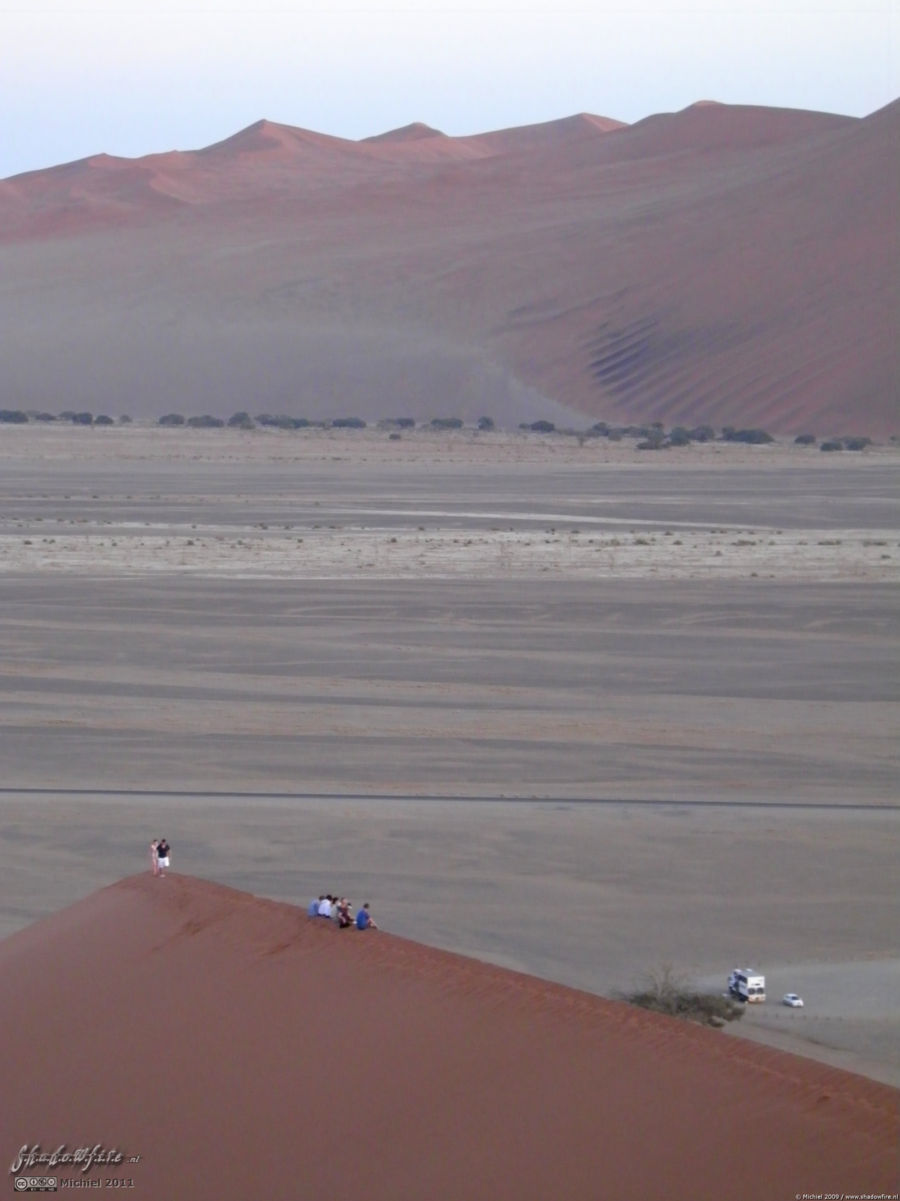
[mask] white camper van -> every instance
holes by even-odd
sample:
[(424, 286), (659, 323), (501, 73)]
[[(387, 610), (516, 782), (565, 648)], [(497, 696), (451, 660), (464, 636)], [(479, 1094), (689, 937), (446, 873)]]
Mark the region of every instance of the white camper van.
[(747, 1003), (762, 1003), (766, 1000), (765, 985), (765, 976), (757, 973), (750, 969), (735, 968), (728, 978), (728, 989), (730, 994)]

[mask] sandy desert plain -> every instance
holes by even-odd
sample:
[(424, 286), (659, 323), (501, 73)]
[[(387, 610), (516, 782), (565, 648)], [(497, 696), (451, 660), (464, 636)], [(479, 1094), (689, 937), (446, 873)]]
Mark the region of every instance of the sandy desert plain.
[[(0, 437), (0, 553), (3, 787), (0, 791), (0, 935), (5, 936), (144, 866), (150, 837), (167, 834), (176, 871), (300, 905), (322, 890), (369, 898), (383, 927), (403, 936), (607, 996), (664, 964), (717, 988), (734, 965), (748, 963), (767, 973), (770, 1000), (730, 1031), (900, 1085), (897, 853), (898, 608), (898, 449), (885, 445), (835, 456), (785, 442), (757, 448), (718, 443), (643, 455), (632, 444), (508, 433), (407, 433), (397, 441), (378, 431), (165, 430), (138, 424), (110, 429), (7, 427)], [(788, 989), (806, 996), (802, 1012), (777, 1003)]]

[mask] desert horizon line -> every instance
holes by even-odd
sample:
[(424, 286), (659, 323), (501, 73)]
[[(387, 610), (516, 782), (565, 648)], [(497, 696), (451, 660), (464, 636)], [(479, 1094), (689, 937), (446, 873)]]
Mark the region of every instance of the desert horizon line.
[(87, 154), (0, 177), (0, 182), (7, 182), (57, 169), (104, 159), (122, 163), (135, 163), (158, 157), (201, 154), (225, 146), (243, 136), (269, 130), (311, 136), (326, 143), (363, 148), (393, 141), (438, 139), (450, 142), (468, 142), (518, 130), (541, 129), (570, 126), (578, 121), (594, 126), (599, 136), (632, 129), (657, 118), (677, 115), (704, 108), (782, 112), (814, 113), (855, 122), (865, 121), (900, 101), (899, 97), (860, 117), (832, 110), (797, 108), (791, 105), (781, 105), (725, 102), (710, 98), (700, 98), (680, 108), (654, 111), (632, 122), (601, 114), (583, 110), (541, 120), (488, 128), (460, 134), (452, 134), (418, 119), (359, 138), (352, 138), (307, 126), (263, 116), (253, 120), (221, 138), (197, 147), (170, 146), (164, 149), (151, 149), (136, 155), (122, 155), (99, 149)]

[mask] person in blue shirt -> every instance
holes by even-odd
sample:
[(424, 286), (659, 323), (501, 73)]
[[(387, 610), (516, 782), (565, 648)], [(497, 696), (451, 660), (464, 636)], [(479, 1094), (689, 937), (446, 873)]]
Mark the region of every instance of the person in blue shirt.
[(369, 904), (367, 901), (357, 913), (355, 922), (357, 930), (377, 929), (378, 928), (371, 917), (369, 910)]

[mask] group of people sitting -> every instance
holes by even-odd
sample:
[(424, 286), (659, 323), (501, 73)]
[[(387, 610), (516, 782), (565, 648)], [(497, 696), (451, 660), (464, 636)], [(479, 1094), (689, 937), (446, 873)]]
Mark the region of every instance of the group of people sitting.
[(334, 921), (340, 929), (353, 928), (359, 930), (378, 929), (371, 916), (369, 902), (364, 903), (354, 917), (351, 904), (347, 898), (334, 896), (330, 894), (324, 894), (311, 901), (307, 911), (310, 918), (323, 918)]

